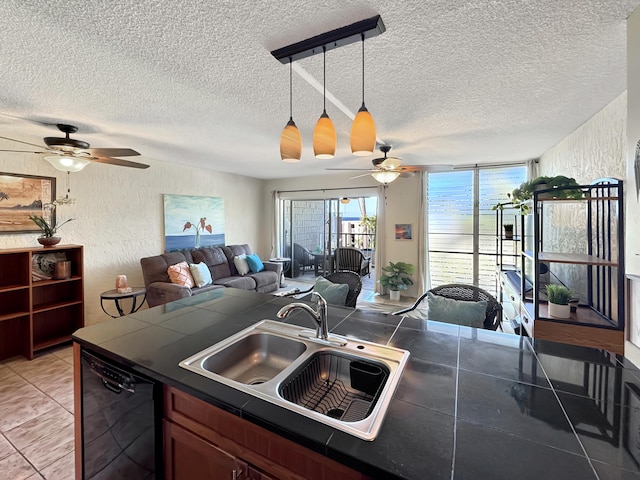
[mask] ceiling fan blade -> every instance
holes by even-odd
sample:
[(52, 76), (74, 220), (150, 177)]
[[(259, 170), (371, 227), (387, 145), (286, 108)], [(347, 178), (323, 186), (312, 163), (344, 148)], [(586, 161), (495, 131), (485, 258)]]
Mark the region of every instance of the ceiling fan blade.
[(348, 179), (350, 180), (363, 177), (370, 175), (370, 173), (365, 173), (367, 174), (362, 174), (351, 177)]
[(0, 152), (17, 153), (21, 153), (40, 154), (44, 154), (49, 152), (39, 151), (28, 151), (12, 150), (8, 150), (0, 149)]
[(27, 142), (22, 141), (6, 137), (0, 136), (0, 139), (2, 139), (6, 140), (23, 144), (28, 145), (30, 146), (45, 149), (43, 148), (46, 148), (41, 145), (34, 144)]
[(396, 169), (396, 171), (405, 172), (414, 172), (425, 171), (429, 170), (429, 166), (423, 165), (408, 165), (404, 166), (401, 166)]
[(81, 150), (84, 152), (87, 152), (95, 157), (115, 157), (138, 156), (142, 154), (132, 149), (126, 148), (90, 148)]
[(149, 165), (144, 164), (116, 158), (106, 157), (88, 157), (85, 159), (94, 162), (114, 165), (134, 168), (143, 169), (149, 168)]
[(326, 168), (325, 170), (344, 171), (376, 171), (371, 169), (366, 168)]

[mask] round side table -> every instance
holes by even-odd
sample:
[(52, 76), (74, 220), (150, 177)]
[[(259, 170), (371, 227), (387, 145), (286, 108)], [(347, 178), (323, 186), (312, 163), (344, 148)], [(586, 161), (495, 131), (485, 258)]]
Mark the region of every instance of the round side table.
[[(146, 289), (142, 287), (132, 287), (132, 291), (125, 293), (118, 293), (116, 289), (109, 290), (100, 294), (100, 301), (102, 310), (108, 315), (113, 318), (117, 318), (120, 316), (128, 315), (136, 312), (141, 308), (146, 299)], [(113, 315), (106, 310), (104, 304), (105, 300), (113, 300), (119, 316)], [(122, 299), (131, 299), (131, 306), (129, 312), (125, 313), (120, 302)], [(142, 298), (139, 304), (137, 303), (141, 296)]]
[(274, 257), (269, 259), (270, 262), (281, 263), (282, 265), (282, 272), (280, 282), (280, 288), (284, 288), (288, 286), (285, 282), (285, 273), (289, 271), (291, 264), (291, 258), (285, 257)]

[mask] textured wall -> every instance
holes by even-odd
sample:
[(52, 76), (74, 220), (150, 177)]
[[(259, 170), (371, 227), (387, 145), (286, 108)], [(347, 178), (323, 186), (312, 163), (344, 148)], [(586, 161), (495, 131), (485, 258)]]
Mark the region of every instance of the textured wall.
[[(260, 255), (270, 255), (269, 238), (265, 238), (261, 205), (263, 201), (262, 181), (242, 176), (158, 162), (143, 161), (151, 164), (150, 168), (143, 170), (97, 164), (88, 165), (84, 170), (70, 175), (71, 197), (77, 199), (74, 205), (59, 208), (59, 219), (74, 217), (74, 221), (61, 228), (62, 243), (84, 244), (85, 260), (85, 315), (87, 324), (97, 323), (108, 318), (101, 310), (99, 302), (100, 292), (114, 288), (116, 274), (126, 274), (130, 285), (143, 285), (139, 258), (160, 253), (164, 250), (163, 193), (224, 197), (226, 244), (249, 243)], [(28, 154), (1, 154), (0, 159), (0, 172), (6, 172), (57, 177), (57, 196), (65, 194), (66, 173), (55, 170), (39, 156)], [(35, 232), (30, 234), (0, 235), (0, 248), (12, 248), (38, 246)], [(15, 148), (16, 143), (0, 143), (0, 148)]]
[[(608, 177), (625, 179), (627, 147), (626, 133), (627, 97), (626, 92), (619, 96), (597, 114), (541, 157), (539, 165), (539, 175), (563, 175), (575, 178), (579, 184), (588, 184), (599, 178)], [(572, 253), (586, 253), (587, 238), (586, 233), (586, 210), (583, 204), (572, 203), (560, 205), (545, 205), (545, 217), (543, 241), (545, 250)], [(586, 267), (568, 266), (553, 264), (551, 271), (564, 283), (577, 292), (582, 299), (586, 299)]]

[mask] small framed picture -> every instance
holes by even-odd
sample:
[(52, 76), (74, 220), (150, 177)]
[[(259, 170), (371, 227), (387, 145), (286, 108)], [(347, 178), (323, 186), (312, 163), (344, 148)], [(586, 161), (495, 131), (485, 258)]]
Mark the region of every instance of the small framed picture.
[(412, 240), (412, 224), (395, 224), (395, 240)]

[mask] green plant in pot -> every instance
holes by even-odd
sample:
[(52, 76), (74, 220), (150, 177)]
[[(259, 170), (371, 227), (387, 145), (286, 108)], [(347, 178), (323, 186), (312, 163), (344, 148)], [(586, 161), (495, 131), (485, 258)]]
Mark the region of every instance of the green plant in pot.
[(390, 300), (399, 300), (401, 290), (406, 290), (408, 286), (413, 285), (413, 281), (410, 276), (415, 272), (415, 267), (411, 264), (403, 262), (396, 262), (398, 263), (389, 262), (389, 265), (382, 267), (383, 273), (380, 279), (380, 282), (382, 286), (390, 290)]
[(546, 287), (546, 291), (548, 299), (549, 316), (556, 318), (570, 318), (570, 307), (569, 303), (572, 296), (572, 291), (565, 286), (556, 284), (548, 284)]
[(55, 205), (49, 208), (48, 220), (42, 215), (29, 215), (29, 219), (33, 221), (41, 230), (41, 236), (37, 239), (40, 244), (44, 246), (52, 246), (58, 244), (61, 239), (57, 234), (58, 228), (75, 219), (71, 218), (66, 220), (61, 223), (57, 224), (55, 214), (54, 216), (55, 209)]
[(530, 208), (527, 202), (533, 198), (533, 191), (553, 189), (553, 191), (545, 194), (552, 198), (577, 199), (583, 198), (584, 194), (583, 190), (579, 188), (579, 185), (574, 178), (571, 178), (561, 175), (555, 176), (540, 176), (530, 181), (524, 182), (510, 193), (507, 193), (510, 202), (497, 204), (491, 209), (496, 210), (503, 210), (506, 205), (511, 205), (515, 208), (519, 208), (523, 215), (528, 214)]

